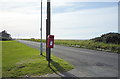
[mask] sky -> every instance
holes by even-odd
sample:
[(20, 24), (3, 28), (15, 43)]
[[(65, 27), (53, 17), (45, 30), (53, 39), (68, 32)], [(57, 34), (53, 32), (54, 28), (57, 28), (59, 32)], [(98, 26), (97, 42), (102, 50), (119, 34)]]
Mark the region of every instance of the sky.
[[(93, 38), (98, 37), (103, 34), (111, 32), (118, 32), (118, 0), (101, 0), (101, 3), (100, 0), (59, 0), (61, 1), (55, 0), (51, 0), (51, 35), (55, 35), (55, 39), (89, 39)], [(41, 15), (40, 17), (41, 9), (41, 0), (0, 0), (0, 31), (6, 30), (9, 34), (10, 33), (13, 38), (36, 38), (36, 39), (40, 38), (40, 29)], [(46, 30), (46, 7), (47, 3), (46, 5), (47, 0), (43, 0), (43, 29), (42, 27), (43, 33), (43, 37), (45, 40)]]

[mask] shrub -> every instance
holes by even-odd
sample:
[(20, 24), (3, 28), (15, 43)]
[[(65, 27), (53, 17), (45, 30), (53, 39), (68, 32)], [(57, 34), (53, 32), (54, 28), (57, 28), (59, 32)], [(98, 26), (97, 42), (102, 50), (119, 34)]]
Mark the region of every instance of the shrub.
[(120, 34), (118, 33), (109, 33), (101, 35), (101, 37), (97, 37), (93, 39), (90, 40), (94, 40), (96, 42), (102, 42), (107, 43), (120, 44), (120, 40), (119, 42), (120, 38)]

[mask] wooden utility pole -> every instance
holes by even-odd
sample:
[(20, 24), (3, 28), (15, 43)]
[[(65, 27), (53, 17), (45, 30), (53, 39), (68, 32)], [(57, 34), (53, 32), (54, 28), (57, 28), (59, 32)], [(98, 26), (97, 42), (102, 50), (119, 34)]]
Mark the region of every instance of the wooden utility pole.
[(46, 58), (48, 61), (48, 66), (50, 66), (51, 56), (51, 48), (48, 48), (47, 46), (47, 42), (48, 38), (47, 40), (48, 35), (50, 35), (50, 31), (51, 23), (51, 17), (49, 16), (51, 16), (50, 12), (51, 14), (50, 9), (50, 0), (47, 0), (47, 13), (46, 26)]

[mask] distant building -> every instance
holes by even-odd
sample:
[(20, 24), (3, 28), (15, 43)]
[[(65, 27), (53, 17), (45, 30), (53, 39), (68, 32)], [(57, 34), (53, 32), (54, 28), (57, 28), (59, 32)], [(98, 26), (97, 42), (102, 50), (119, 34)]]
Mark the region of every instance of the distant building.
[(11, 40), (12, 39), (10, 34), (8, 34), (5, 30), (1, 32), (0, 33), (0, 40)]

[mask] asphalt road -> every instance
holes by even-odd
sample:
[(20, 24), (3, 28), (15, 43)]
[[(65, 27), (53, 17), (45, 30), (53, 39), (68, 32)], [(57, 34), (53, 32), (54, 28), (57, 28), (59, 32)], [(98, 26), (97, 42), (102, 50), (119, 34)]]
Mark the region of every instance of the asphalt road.
[[(75, 69), (71, 70), (67, 72), (60, 73), (61, 76), (82, 77), (118, 77), (118, 54), (106, 52), (93, 50), (86, 49), (80, 48), (76, 48), (63, 46), (59, 45), (55, 45), (53, 49), (52, 50), (52, 54), (54, 54), (54, 55), (59, 57), (67, 61), (73, 65), (74, 65)], [(40, 49), (40, 44), (39, 42), (35, 42), (22, 40), (17, 40), (20, 42), (37, 49)], [(45, 51), (45, 44), (43, 44), (43, 48), (44, 50), (42, 51)], [(48, 75), (51, 76), (58, 76), (54, 74), (52, 75)]]

